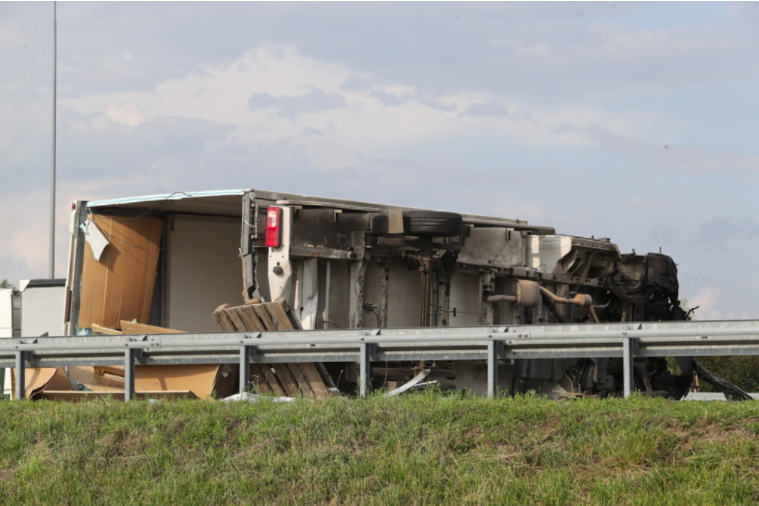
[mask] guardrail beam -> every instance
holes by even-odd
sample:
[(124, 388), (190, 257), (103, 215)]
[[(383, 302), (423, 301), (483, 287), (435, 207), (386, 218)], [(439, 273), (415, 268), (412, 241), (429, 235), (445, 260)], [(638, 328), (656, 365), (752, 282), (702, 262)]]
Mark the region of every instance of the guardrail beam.
[(487, 394), (498, 394), (498, 358), (527, 359), (621, 357), (624, 363), (623, 392), (628, 397), (634, 389), (634, 359), (644, 357), (718, 355), (759, 355), (759, 320), (728, 322), (656, 322), (573, 325), (522, 325), (494, 330), (492, 326), (459, 328), (451, 327), (384, 329), (380, 332), (361, 329), (326, 331), (262, 331), (255, 335), (239, 332), (183, 334), (156, 334), (148, 336), (96, 336), (42, 337), (32, 341), (0, 340), (0, 367), (16, 367), (15, 399), (25, 398), (25, 368), (34, 367), (113, 365), (125, 364), (125, 400), (134, 398), (134, 375), (135, 359), (145, 364), (167, 365), (190, 364), (241, 364), (240, 388), (243, 392), (250, 382), (249, 367), (251, 360), (261, 363), (317, 362), (360, 362), (359, 395), (367, 395), (371, 389), (370, 366), (372, 361), (453, 361), (486, 360), (488, 364)]

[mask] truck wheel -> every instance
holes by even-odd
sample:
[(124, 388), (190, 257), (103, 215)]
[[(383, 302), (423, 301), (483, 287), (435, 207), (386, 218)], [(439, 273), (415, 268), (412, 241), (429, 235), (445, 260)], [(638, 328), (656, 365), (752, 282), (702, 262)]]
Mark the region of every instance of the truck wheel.
[(403, 211), (404, 234), (417, 236), (448, 237), (461, 235), (463, 228), (463, 220), (460, 214), (446, 212), (432, 211)]

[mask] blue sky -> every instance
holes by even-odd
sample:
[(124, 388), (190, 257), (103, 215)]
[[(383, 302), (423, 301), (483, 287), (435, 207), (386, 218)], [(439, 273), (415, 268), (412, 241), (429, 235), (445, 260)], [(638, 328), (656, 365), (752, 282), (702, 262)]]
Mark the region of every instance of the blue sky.
[[(699, 319), (759, 317), (753, 298), (759, 287), (752, 254), (759, 242), (757, 207), (759, 88), (759, 3), (696, 2), (490, 3), (74, 3), (58, 3), (58, 179), (57, 275), (65, 272), (69, 201), (169, 192), (250, 187), (505, 216), (556, 227), (559, 233), (612, 238), (626, 252), (665, 251), (679, 264), (683, 297), (700, 306)], [(5, 239), (0, 254), (0, 277), (13, 281), (46, 276), (51, 91), (52, 3), (0, 3), (0, 121), (0, 233)]]

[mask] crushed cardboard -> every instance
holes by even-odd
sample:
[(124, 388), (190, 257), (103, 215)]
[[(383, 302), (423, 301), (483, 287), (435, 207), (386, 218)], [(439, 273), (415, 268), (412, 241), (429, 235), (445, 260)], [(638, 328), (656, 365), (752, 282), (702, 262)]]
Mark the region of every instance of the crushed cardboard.
[[(239, 365), (213, 365), (192, 364), (188, 365), (136, 365), (135, 370), (135, 393), (139, 396), (153, 396), (166, 392), (181, 392), (183, 396), (203, 399), (224, 398), (237, 392), (237, 376)], [(112, 396), (123, 399), (123, 368), (115, 367), (102, 368), (88, 367), (70, 367), (66, 368), (26, 368), (26, 396), (31, 399), (46, 398), (68, 399), (76, 397)], [(87, 390), (78, 390), (71, 380), (82, 386)], [(15, 393), (15, 375), (11, 375), (13, 381)], [(108, 371), (107, 375), (103, 372), (104, 368)], [(59, 392), (71, 392), (64, 395)]]

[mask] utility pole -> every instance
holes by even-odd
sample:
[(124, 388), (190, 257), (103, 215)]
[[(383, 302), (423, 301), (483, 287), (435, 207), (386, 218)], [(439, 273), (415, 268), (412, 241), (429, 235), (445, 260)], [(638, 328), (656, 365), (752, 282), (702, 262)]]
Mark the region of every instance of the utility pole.
[(49, 267), (49, 279), (54, 279), (55, 265), (55, 214), (56, 192), (56, 118), (57, 84), (57, 2), (54, 1), (53, 45), (53, 79), (52, 122), (52, 153), (51, 176), (50, 221)]

